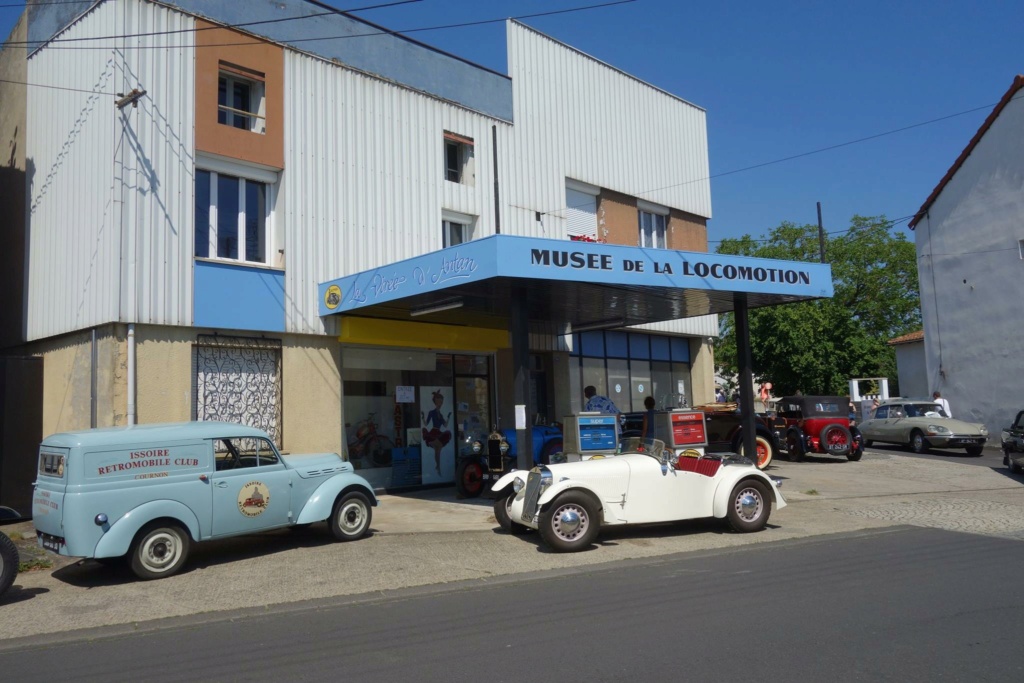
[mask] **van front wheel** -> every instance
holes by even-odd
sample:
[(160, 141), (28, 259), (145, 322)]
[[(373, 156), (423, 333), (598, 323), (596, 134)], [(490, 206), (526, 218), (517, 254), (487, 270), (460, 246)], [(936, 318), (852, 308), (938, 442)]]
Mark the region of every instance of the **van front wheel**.
[(188, 533), (177, 524), (165, 522), (156, 522), (145, 527), (137, 534), (130, 552), (130, 563), (133, 573), (142, 580), (151, 580), (171, 576), (179, 571), (187, 559), (190, 548), (190, 539)]

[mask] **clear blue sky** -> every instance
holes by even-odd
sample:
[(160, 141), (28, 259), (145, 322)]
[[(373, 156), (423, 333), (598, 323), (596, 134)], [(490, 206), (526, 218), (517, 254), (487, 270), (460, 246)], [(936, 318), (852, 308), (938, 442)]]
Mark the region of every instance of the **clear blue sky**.
[[(815, 201), (822, 202), (826, 230), (843, 230), (853, 214), (903, 217), (916, 211), (1019, 72), (1024, 74), (1024, 1), (862, 0), (858, 2), (728, 1), (637, 0), (633, 3), (522, 21), (553, 37), (706, 109), (712, 176), (984, 106), (983, 110), (856, 145), (711, 180), (713, 217), (709, 224), (709, 239), (762, 234), (783, 221), (815, 223)], [(415, 4), (361, 12), (362, 17), (396, 30), (512, 16), (594, 4), (602, 0), (426, 0)], [(506, 72), (504, 25), (498, 24), (411, 33), (411, 37), (500, 72)], [(6, 36), (21, 10), (0, 7), (0, 35)], [(331, 0), (330, 4), (343, 9), (376, 4), (375, 0)]]

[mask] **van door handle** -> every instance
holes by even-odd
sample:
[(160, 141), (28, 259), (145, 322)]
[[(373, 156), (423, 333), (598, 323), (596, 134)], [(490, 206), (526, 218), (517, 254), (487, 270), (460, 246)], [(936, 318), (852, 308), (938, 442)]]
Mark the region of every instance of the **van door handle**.
[(228, 487), (228, 483), (224, 481), (218, 481), (214, 483), (216, 484), (215, 485), (220, 488), (226, 488)]

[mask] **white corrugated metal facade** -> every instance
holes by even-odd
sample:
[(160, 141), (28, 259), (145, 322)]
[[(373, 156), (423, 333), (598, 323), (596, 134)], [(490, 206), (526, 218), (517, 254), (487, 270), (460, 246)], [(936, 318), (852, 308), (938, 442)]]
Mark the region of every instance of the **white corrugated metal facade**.
[[(176, 325), (191, 325), (193, 123), (194, 113), (194, 57), (191, 49), (192, 35), (185, 33), (119, 40), (117, 49), (77, 49), (64, 42), (43, 47), (29, 58), (27, 108), (27, 144), (30, 151), (28, 238), (29, 279), (28, 340), (39, 339), (112, 321), (137, 321)], [(60, 34), (59, 38), (87, 38), (192, 28), (192, 18), (146, 2), (114, 0), (100, 4)], [(130, 92), (134, 87), (147, 91), (137, 106), (118, 111), (113, 94)], [(157, 45), (166, 49), (131, 49), (133, 44)], [(111, 46), (110, 38), (91, 44)]]
[[(317, 311), (317, 283), (438, 249), (442, 246), (442, 209), (476, 217), (475, 238), (495, 233), (493, 127), (497, 138), (501, 233), (566, 239), (566, 178), (571, 178), (709, 218), (710, 192), (708, 177), (705, 111), (515, 22), (508, 22), (508, 52), (515, 111), (514, 125), (294, 50), (285, 48), (285, 161), (276, 195), (275, 226), (283, 233), (287, 332), (327, 333)], [(27, 89), (30, 213), (28, 339), (39, 339), (112, 321), (192, 325), (195, 75), (194, 35), (186, 32), (119, 40), (119, 50), (71, 50), (60, 44), (44, 46), (29, 59), (29, 79), (36, 84), (99, 91), (101, 95), (39, 87)], [(192, 17), (143, 0), (108, 0), (63, 31), (61, 38), (97, 37), (190, 29)], [(474, 140), (473, 184), (448, 183), (443, 176), (445, 130)], [(652, 326), (655, 331), (717, 336), (717, 317), (708, 316)], [(111, 94), (145, 89), (137, 108), (115, 109)]]

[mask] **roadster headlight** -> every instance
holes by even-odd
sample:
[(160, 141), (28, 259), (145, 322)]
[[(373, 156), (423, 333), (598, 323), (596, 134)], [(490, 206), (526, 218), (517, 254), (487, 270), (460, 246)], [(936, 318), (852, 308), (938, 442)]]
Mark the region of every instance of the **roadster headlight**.
[(550, 470), (543, 466), (539, 468), (540, 470), (541, 480), (538, 495), (542, 494), (553, 485), (553, 476)]
[(477, 440), (473, 442), (471, 447), (474, 454), (477, 454), (481, 452), (483, 447), (481, 442)]
[(512, 487), (514, 492), (518, 494), (525, 486), (525, 482), (521, 478), (517, 477), (513, 479)]
[(502, 455), (506, 455), (509, 450), (509, 446), (508, 441), (502, 440), (499, 446), (499, 449)]
[(951, 433), (947, 427), (940, 425), (928, 425), (927, 429), (929, 434), (935, 434), (933, 435), (943, 434), (947, 434)]

